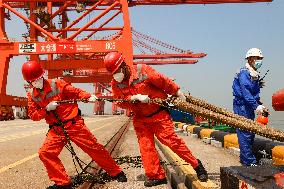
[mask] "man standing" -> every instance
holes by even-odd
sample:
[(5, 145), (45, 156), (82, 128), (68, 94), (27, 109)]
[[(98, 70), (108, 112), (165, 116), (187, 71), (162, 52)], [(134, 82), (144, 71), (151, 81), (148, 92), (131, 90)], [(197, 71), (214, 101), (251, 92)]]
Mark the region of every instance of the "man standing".
[[(246, 57), (246, 63), (245, 67), (240, 69), (236, 75), (234, 79), (232, 89), (233, 87), (233, 97), (234, 95), (233, 105), (234, 113), (245, 117), (249, 119), (254, 120), (255, 116), (254, 110), (259, 114), (266, 110), (260, 101), (260, 97), (259, 96), (260, 92), (260, 88), (265, 84), (259, 80), (260, 78), (258, 70), (262, 65), (262, 61), (263, 57), (261, 50), (256, 48), (252, 48), (248, 50)], [(237, 133), (240, 150), (240, 161), (243, 165), (248, 166), (252, 166), (256, 165), (256, 159), (254, 155), (252, 150), (255, 134), (250, 132), (237, 129)]]
[(68, 139), (65, 136), (65, 130), (71, 140), (85, 152), (100, 166), (111, 176), (121, 182), (126, 182), (127, 179), (124, 173), (121, 169), (111, 157), (108, 151), (104, 147), (104, 146), (98, 143), (96, 139), (86, 126), (82, 117), (78, 113), (78, 103), (68, 103), (58, 104), (57, 101), (64, 100), (84, 99), (91, 102), (96, 101), (97, 97), (77, 88), (75, 88), (70, 84), (62, 80), (56, 79), (49, 80), (43, 78), (44, 71), (40, 64), (35, 61), (30, 61), (23, 64), (22, 69), (22, 73), (24, 78), (32, 87), (28, 94), (28, 105), (29, 115), (32, 120), (37, 121), (45, 119), (50, 128), (46, 138), (42, 146), (39, 151), (39, 156), (47, 170), (49, 179), (56, 183), (46, 189), (71, 189), (72, 185), (71, 181), (66, 172), (62, 163), (58, 157)]
[(134, 113), (133, 122), (135, 131), (137, 136), (144, 169), (148, 179), (143, 184), (148, 187), (167, 183), (165, 172), (160, 164), (158, 154), (155, 148), (154, 135), (157, 137), (160, 142), (169, 147), (182, 158), (187, 162), (190, 163), (195, 170), (200, 181), (207, 181), (208, 178), (207, 173), (200, 161), (193, 156), (185, 144), (174, 132), (174, 125), (168, 110), (165, 108), (153, 103), (149, 103), (149, 99), (159, 98), (166, 99), (168, 94), (176, 96), (185, 101), (186, 99), (182, 92), (179, 90), (179, 86), (175, 84), (172, 80), (164, 76), (148, 66), (140, 64), (136, 66), (130, 67), (125, 63), (121, 53), (111, 52), (105, 56), (104, 62), (107, 70), (113, 75), (112, 88), (114, 98), (132, 101), (138, 101), (138, 103), (124, 102), (117, 104), (122, 108), (129, 109)]

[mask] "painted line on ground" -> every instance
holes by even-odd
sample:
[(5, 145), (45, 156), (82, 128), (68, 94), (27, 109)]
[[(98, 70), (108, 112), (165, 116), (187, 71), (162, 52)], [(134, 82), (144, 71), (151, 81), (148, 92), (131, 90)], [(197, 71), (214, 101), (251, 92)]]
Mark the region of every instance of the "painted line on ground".
[(30, 124), (24, 123), (26, 124), (16, 124), (21, 126), (8, 125), (4, 126), (6, 127), (0, 126), (0, 133), (4, 133), (2, 132), (12, 130), (22, 129), (34, 127), (44, 126), (48, 126), (47, 125), (46, 123), (28, 123)]
[(38, 153), (37, 153), (35, 154), (34, 154), (25, 158), (14, 163), (9, 165), (2, 168), (0, 168), (0, 174), (19, 165), (21, 165), (21, 164), (30, 160), (36, 157), (38, 157)]
[[(15, 129), (20, 129), (34, 127), (36, 125), (45, 126), (49, 126), (45, 123), (47, 122), (39, 121), (41, 122), (29, 121), (31, 123), (25, 123), (28, 121), (18, 121), (21, 123), (14, 124), (0, 125), (0, 134), (3, 130), (4, 131)], [(87, 118), (87, 121), (86, 118), (84, 118), (86, 122), (98, 121), (107, 120), (111, 118), (113, 119), (113, 117), (109, 117), (107, 118), (103, 118), (95, 120), (92, 119), (94, 118)]]
[(48, 129), (43, 129), (39, 130), (30, 132), (24, 133), (13, 135), (11, 135), (3, 137), (0, 138), (0, 143), (9, 141), (17, 139), (19, 139), (27, 137), (36, 135), (41, 134), (48, 131), (46, 130)]
[[(0, 169), (0, 174), (6, 171), (15, 167), (24, 163), (37, 157), (38, 157), (38, 153), (34, 153), (36, 154), (31, 155), (20, 160), (8, 165), (1, 168)], [(93, 132), (97, 130), (101, 129), (116, 122), (117, 121), (113, 121), (113, 122), (106, 124), (105, 125), (95, 129), (91, 130), (91, 132)]]
[[(36, 135), (41, 134), (47, 132), (47, 128), (45, 129), (43, 129), (35, 131), (28, 132), (14, 135), (7, 135), (9, 136), (0, 137), (0, 143), (9, 141), (17, 139), (19, 139), (27, 137)], [(94, 120), (89, 120), (85, 121), (86, 124), (98, 122), (105, 120), (111, 119), (112, 118), (113, 120), (113, 117), (109, 117), (111, 118), (105, 118)], [(117, 121), (116, 119), (115, 123)]]

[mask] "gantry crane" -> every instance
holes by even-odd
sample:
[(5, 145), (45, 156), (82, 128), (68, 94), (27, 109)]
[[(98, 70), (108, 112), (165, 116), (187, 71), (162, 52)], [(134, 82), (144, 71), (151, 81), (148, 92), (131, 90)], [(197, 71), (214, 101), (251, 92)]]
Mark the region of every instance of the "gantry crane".
[[(177, 48), (134, 30), (130, 27), (129, 7), (145, 5), (166, 5), (191, 4), (243, 3), (270, 2), (273, 0), (128, 0), (79, 0), (81, 1), (68, 0), (0, 0), (0, 50), (1, 48), (0, 61), (1, 66), (0, 73), (0, 105), (17, 106), (26, 106), (27, 102), (25, 97), (15, 97), (6, 94), (6, 87), (10, 57), (22, 55), (29, 56), (29, 60), (36, 60), (40, 62), (48, 72), (48, 77), (53, 78), (60, 77), (70, 82), (83, 83), (100, 83), (95, 86), (96, 90), (100, 93), (104, 91), (103, 87), (111, 80), (111, 76), (106, 71), (103, 65), (103, 57), (107, 52), (114, 51), (118, 51), (122, 53), (128, 65), (141, 63), (152, 64), (167, 64), (180, 63), (189, 64), (196, 63), (198, 60), (190, 60), (187, 58), (201, 58), (207, 54), (201, 53), (195, 53)], [(14, 14), (26, 24), (28, 32), (23, 35), (23, 39), (18, 41), (11, 40), (7, 35), (5, 31), (5, 19), (11, 19), (10, 14)], [(159, 46), (172, 50), (170, 54), (148, 44), (145, 40), (153, 43)], [(133, 46), (140, 49), (141, 54), (133, 55)], [(153, 53), (148, 55), (145, 49)], [(44, 60), (41, 55), (46, 55)], [(23, 14), (21, 10), (25, 10)]]

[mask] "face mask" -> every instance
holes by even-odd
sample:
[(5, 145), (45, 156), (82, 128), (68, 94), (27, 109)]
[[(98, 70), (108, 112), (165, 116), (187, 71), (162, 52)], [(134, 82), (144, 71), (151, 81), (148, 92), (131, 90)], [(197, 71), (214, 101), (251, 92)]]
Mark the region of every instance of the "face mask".
[(118, 72), (120, 73), (117, 73), (113, 74), (114, 81), (115, 80), (118, 82), (122, 82), (124, 78), (124, 73)]
[(257, 70), (258, 69), (262, 66), (262, 60), (255, 60), (255, 62), (254, 66)]
[(36, 80), (31, 83), (33, 87), (37, 88), (38, 89), (43, 89), (43, 83), (44, 79), (42, 78), (40, 78)]

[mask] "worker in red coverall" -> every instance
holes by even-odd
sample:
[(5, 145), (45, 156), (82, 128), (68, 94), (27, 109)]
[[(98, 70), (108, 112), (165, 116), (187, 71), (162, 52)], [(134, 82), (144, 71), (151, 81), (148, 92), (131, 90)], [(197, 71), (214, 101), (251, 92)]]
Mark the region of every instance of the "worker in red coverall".
[[(207, 181), (208, 177), (207, 173), (202, 164), (201, 161), (195, 158), (182, 140), (174, 133), (174, 125), (168, 110), (165, 108), (153, 103), (149, 103), (149, 99), (161, 98), (166, 99), (168, 94), (179, 97), (185, 101), (186, 99), (182, 92), (179, 90), (179, 86), (173, 82), (173, 81), (159, 73), (149, 66), (140, 64), (132, 68), (125, 63), (121, 54), (116, 52), (111, 52), (106, 55), (104, 59), (104, 63), (107, 70), (112, 74), (113, 74), (112, 87), (114, 98), (120, 99), (129, 100), (130, 102), (117, 103), (122, 108), (129, 109), (134, 113), (133, 120), (134, 127), (138, 140), (143, 164), (147, 178), (144, 184), (147, 187), (163, 184), (167, 183), (165, 172), (160, 164), (158, 153), (155, 148), (154, 135), (157, 137), (160, 142), (169, 147), (177, 154), (192, 166), (195, 170), (200, 181)], [(130, 103), (132, 101), (140, 101), (137, 103)]]
[(54, 185), (48, 187), (48, 189), (71, 189), (72, 185), (71, 181), (66, 172), (62, 163), (58, 157), (64, 146), (67, 141), (63, 132), (63, 128), (59, 123), (63, 123), (65, 129), (68, 134), (70, 139), (85, 152), (113, 178), (120, 182), (126, 182), (127, 178), (122, 170), (111, 157), (108, 151), (104, 147), (104, 146), (98, 143), (96, 139), (86, 126), (82, 117), (78, 113), (78, 103), (66, 103), (58, 104), (56, 101), (72, 99), (84, 99), (91, 102), (96, 101), (97, 97), (77, 88), (75, 88), (70, 84), (58, 79), (43, 79), (44, 71), (40, 64), (35, 61), (30, 61), (23, 64), (22, 69), (23, 78), (33, 86), (28, 93), (28, 103), (29, 115), (32, 120), (37, 121), (45, 119), (50, 128), (46, 138), (42, 146), (39, 151), (39, 156), (47, 170), (50, 180), (55, 181)]

